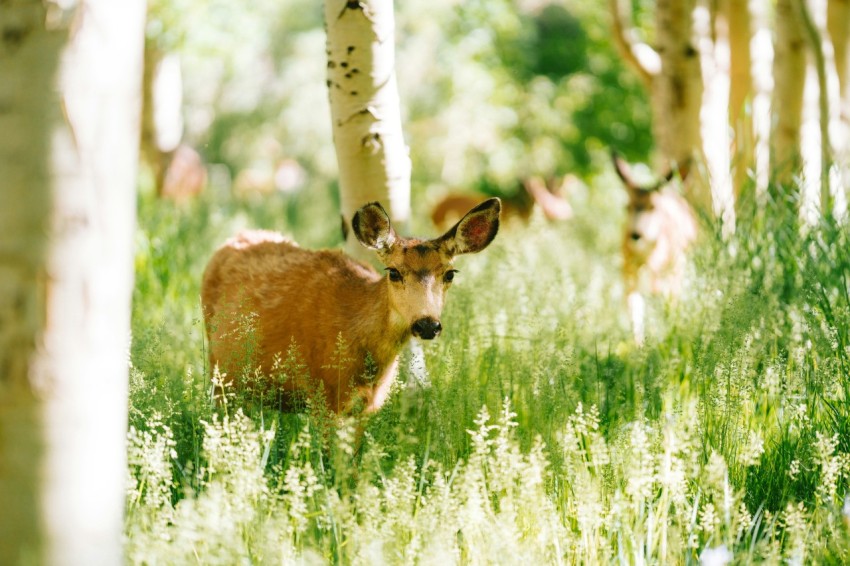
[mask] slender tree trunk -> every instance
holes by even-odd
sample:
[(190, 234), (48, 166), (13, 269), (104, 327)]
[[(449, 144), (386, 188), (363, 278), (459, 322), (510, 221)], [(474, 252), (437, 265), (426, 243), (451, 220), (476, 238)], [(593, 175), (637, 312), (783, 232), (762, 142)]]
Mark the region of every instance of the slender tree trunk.
[[(614, 39), (625, 60), (638, 72), (648, 89), (653, 115), (653, 135), (664, 167), (672, 163), (682, 165), (687, 161), (703, 157), (703, 146), (700, 125), (700, 114), (702, 106), (703, 84), (701, 74), (700, 54), (695, 43), (693, 20), (694, 0), (659, 0), (655, 6), (657, 49), (633, 39), (632, 27), (626, 24), (621, 13), (620, 0), (609, 0), (609, 8), (612, 18)], [(689, 175), (685, 185), (685, 196), (693, 205), (706, 211), (712, 210), (710, 186), (698, 175)]]
[(848, 55), (848, 46), (850, 42), (850, 0), (829, 0), (827, 7), (827, 30), (832, 44), (838, 85), (838, 116), (832, 136), (837, 179), (833, 180), (838, 189), (835, 193), (834, 211), (837, 217), (844, 217), (847, 212), (847, 191), (841, 188), (850, 186), (850, 74)]
[(721, 219), (723, 234), (727, 236), (733, 233), (735, 225), (734, 194), (731, 173), (731, 156), (732, 142), (729, 121), (731, 84), (730, 67), (730, 44), (728, 20), (724, 12), (709, 4), (701, 3), (694, 17), (694, 26), (698, 43), (702, 73), (703, 91), (700, 110), (702, 149), (709, 178), (711, 201), (714, 214)]
[(793, 178), (801, 164), (801, 154), (800, 133), (802, 121), (803, 93), (806, 75), (805, 31), (794, 6), (795, 0), (777, 0), (775, 10), (774, 65), (773, 69), (774, 83), (772, 106), (773, 125), (771, 153), (771, 167), (776, 185), (774, 190), (782, 190), (774, 197), (781, 197), (785, 191), (793, 191)]
[(162, 196), (167, 170), (183, 136), (183, 116), (182, 112), (183, 86), (179, 60), (176, 55), (165, 53), (151, 41), (145, 41), (142, 89), (143, 96), (140, 146), (140, 154), (151, 171), (157, 193)]
[(0, 136), (0, 197), (0, 364), (0, 564), (120, 564), (126, 469), (127, 380), (130, 296), (132, 291), (132, 244), (135, 213), (134, 190), (138, 149), (144, 6), (142, 0), (91, 0), (72, 2), (23, 0), (0, 4), (0, 130), (15, 134)]
[[(410, 219), (410, 158), (402, 134), (400, 106), (394, 64), (394, 17), (392, 0), (365, 0), (358, 2), (343, 0), (326, 0), (324, 9), (327, 30), (328, 84), (335, 147), (339, 166), (339, 177), (343, 222), (349, 229), (351, 219), (358, 208), (370, 201), (380, 201), (388, 210), (395, 224), (403, 224)], [(346, 251), (355, 257), (364, 258), (369, 256), (353, 237), (346, 237)]]
[[(659, 0), (656, 4), (656, 16), (657, 50), (661, 59), (661, 70), (653, 82), (653, 90), (651, 95), (656, 143), (664, 160), (680, 164), (702, 154), (702, 141), (700, 129), (700, 117), (703, 89), (699, 52), (694, 42), (693, 16), (694, 0)], [(695, 206), (707, 211), (712, 210), (710, 189), (698, 175), (691, 175), (685, 186), (685, 196)]]
[(810, 141), (803, 140), (804, 184), (806, 191), (804, 199), (808, 203), (808, 208), (813, 210), (812, 219), (817, 218), (817, 210), (822, 214), (833, 214), (834, 193), (838, 191), (838, 174), (832, 175), (834, 159), (833, 154), (833, 136), (840, 128), (839, 85), (832, 44), (827, 29), (827, 0), (797, 0), (796, 8), (805, 30), (812, 56), (812, 89), (811, 102), (806, 101), (807, 106), (804, 110), (804, 128)]
[(754, 139), (755, 198), (757, 203), (762, 204), (767, 195), (771, 174), (771, 100), (773, 84), (773, 47), (771, 30), (766, 7), (759, 0), (754, 0), (751, 5), (752, 11), (754, 34), (751, 44), (752, 71), (753, 81), (752, 120)]
[(734, 135), (732, 148), (733, 164), (733, 181), (736, 203), (739, 199), (741, 190), (747, 182), (748, 172), (754, 165), (754, 138), (753, 115), (751, 107), (754, 96), (752, 74), (751, 42), (753, 38), (753, 31), (749, 0), (722, 0), (722, 14), (728, 26), (728, 40), (730, 57), (729, 120)]

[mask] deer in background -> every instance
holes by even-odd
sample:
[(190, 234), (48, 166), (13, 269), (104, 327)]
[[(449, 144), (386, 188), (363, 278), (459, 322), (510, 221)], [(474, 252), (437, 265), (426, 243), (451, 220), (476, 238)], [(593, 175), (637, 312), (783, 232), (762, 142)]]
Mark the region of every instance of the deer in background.
[[(522, 181), (522, 188), (510, 197), (502, 197), (503, 218), (517, 218), (524, 221), (528, 220), (536, 206), (540, 208), (547, 219), (551, 221), (564, 220), (572, 217), (572, 209), (566, 197), (570, 186), (579, 182), (575, 176), (567, 175), (561, 178), (552, 177), (545, 181), (540, 176), (532, 176)], [(479, 196), (451, 193), (438, 202), (431, 214), (432, 223), (438, 228), (445, 229), (460, 218), (471, 207), (480, 201)]]
[[(307, 251), (278, 233), (266, 231), (246, 231), (229, 240), (213, 255), (204, 273), (201, 296), (210, 348), (210, 363), (227, 374), (224, 379), (233, 384), (233, 376), (243, 369), (245, 347), (255, 350), (256, 363), (264, 373), (272, 370), (277, 355), (284, 353), (294, 341), (309, 372), (309, 385), (287, 381), (281, 385), (286, 395), (309, 386), (320, 386), (330, 409), (338, 413), (348, 412), (362, 403), (365, 414), (378, 410), (385, 401), (395, 377), (399, 353), (412, 335), (430, 341), (442, 332), (441, 316), (447, 292), (455, 277), (454, 256), (477, 252), (487, 247), (498, 233), (501, 204), (495, 197), (476, 206), (442, 236), (431, 241), (397, 236), (383, 207), (375, 201), (357, 210), (352, 221), (352, 229), (360, 244), (375, 251), (386, 268), (383, 275), (337, 250)], [(240, 319), (251, 312), (256, 324), (256, 335), (249, 345), (239, 331)], [(339, 338), (348, 346), (345, 359), (334, 358)]]
[[(675, 174), (672, 169), (658, 182), (652, 185), (641, 185), (634, 180), (630, 167), (616, 152), (611, 152), (614, 166), (628, 193), (627, 218), (622, 243), (624, 283), (630, 320), (636, 342), (642, 345), (645, 335), (644, 321), (645, 313), (645, 302), (642, 293), (647, 286), (650, 292), (671, 299), (677, 298), (680, 293), (687, 259), (686, 252), (696, 239), (697, 227), (695, 215), (686, 200), (670, 186)], [(688, 174), (687, 163), (679, 168), (679, 175), (683, 180)]]

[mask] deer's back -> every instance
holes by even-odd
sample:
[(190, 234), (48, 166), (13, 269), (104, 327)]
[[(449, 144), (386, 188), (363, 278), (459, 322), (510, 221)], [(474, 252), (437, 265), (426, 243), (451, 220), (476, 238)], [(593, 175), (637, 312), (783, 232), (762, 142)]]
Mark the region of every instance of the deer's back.
[[(296, 343), (299, 356), (313, 380), (325, 381), (326, 366), (332, 364), (336, 337), (341, 333), (349, 343), (363, 343), (361, 339), (350, 334), (358, 328), (352, 321), (360, 320), (375, 295), (371, 291), (380, 278), (377, 272), (351, 259), (341, 252), (329, 250), (318, 251), (306, 250), (277, 233), (262, 231), (246, 231), (227, 241), (214, 255), (205, 272), (202, 285), (202, 300), (210, 346), (210, 361), (228, 375), (230, 380), (247, 364), (267, 372), (272, 369), (275, 355), (285, 356), (291, 343)], [(351, 350), (351, 358), (362, 362), (365, 352)], [(298, 384), (288, 383), (286, 389), (299, 388)], [(335, 389), (327, 392), (329, 396), (338, 394)]]

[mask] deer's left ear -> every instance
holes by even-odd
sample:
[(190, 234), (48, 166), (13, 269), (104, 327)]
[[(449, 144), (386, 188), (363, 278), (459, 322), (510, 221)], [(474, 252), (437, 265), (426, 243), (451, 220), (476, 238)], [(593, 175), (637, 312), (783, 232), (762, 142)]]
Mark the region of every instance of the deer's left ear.
[(613, 164), (618, 175), (628, 190), (633, 190), (639, 187), (634, 181), (631, 172), (631, 168), (627, 162), (621, 157), (619, 153), (612, 149), (611, 154)]
[(451, 255), (479, 252), (488, 246), (494, 239), (499, 229), (501, 205), (499, 198), (491, 198), (478, 205), (471, 210), (453, 227), (438, 240), (441, 246)]

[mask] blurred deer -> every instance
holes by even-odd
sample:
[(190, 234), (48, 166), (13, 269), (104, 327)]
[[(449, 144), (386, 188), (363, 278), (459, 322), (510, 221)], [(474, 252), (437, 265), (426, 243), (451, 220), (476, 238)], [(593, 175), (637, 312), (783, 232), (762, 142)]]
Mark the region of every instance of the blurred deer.
[(207, 172), (201, 157), (194, 149), (184, 144), (180, 144), (175, 151), (163, 155), (163, 159), (168, 162), (164, 170), (164, 176), (159, 185), (159, 196), (180, 203), (184, 203), (201, 194), (207, 184)]
[[(669, 171), (657, 184), (646, 186), (638, 184), (633, 178), (629, 164), (613, 151), (612, 157), (616, 171), (626, 187), (629, 198), (626, 223), (622, 242), (624, 280), (630, 319), (636, 342), (642, 345), (645, 332), (644, 326), (645, 304), (642, 292), (647, 284), (651, 293), (660, 294), (669, 299), (675, 299), (680, 294), (686, 263), (686, 251), (696, 238), (697, 230), (696, 218), (690, 206), (670, 185), (675, 171)], [(687, 164), (679, 168), (679, 175), (683, 180), (687, 175)]]
[[(245, 348), (254, 348), (258, 366), (266, 373), (273, 368), (275, 356), (286, 351), (294, 340), (309, 371), (312, 386), (320, 384), (330, 409), (338, 413), (347, 412), (362, 403), (365, 413), (375, 412), (385, 402), (396, 372), (399, 352), (412, 336), (430, 341), (442, 332), (441, 315), (448, 290), (455, 277), (454, 256), (477, 252), (486, 248), (498, 233), (501, 204), (495, 197), (476, 206), (441, 237), (427, 241), (397, 235), (384, 208), (375, 201), (357, 210), (351, 224), (356, 238), (365, 247), (375, 251), (386, 268), (384, 275), (338, 251), (308, 251), (277, 233), (266, 231), (246, 231), (227, 241), (213, 256), (204, 273), (201, 294), (210, 349), (210, 363), (218, 366), (229, 383), (242, 368)], [(239, 324), (247, 312), (256, 320), (256, 335), (249, 345), (239, 333)], [(310, 386), (286, 381), (281, 385), (287, 395)], [(345, 357), (338, 352), (340, 337), (347, 347)]]
[[(570, 174), (559, 179), (554, 177), (545, 182), (542, 177), (532, 176), (522, 181), (522, 189), (508, 197), (502, 197), (502, 215), (504, 219), (513, 218), (527, 221), (536, 206), (540, 208), (547, 219), (552, 221), (569, 219), (572, 215), (572, 209), (566, 197), (569, 186), (579, 181)], [(441, 229), (445, 229), (460, 218), (462, 214), (481, 200), (479, 196), (452, 193), (446, 196), (435, 206), (431, 214), (432, 224)]]

